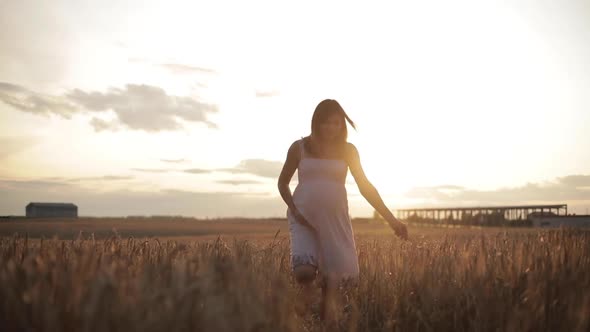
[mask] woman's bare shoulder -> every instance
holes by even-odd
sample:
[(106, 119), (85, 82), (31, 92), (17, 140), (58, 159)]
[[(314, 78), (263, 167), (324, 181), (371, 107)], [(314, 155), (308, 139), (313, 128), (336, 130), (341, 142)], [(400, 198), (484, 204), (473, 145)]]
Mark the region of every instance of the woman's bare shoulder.
[(288, 153), (294, 156), (299, 156), (301, 151), (301, 146), (303, 142), (303, 138), (299, 139), (298, 139), (292, 142), (289, 148)]
[(353, 143), (347, 142), (346, 145), (346, 154), (349, 155), (357, 155), (358, 153), (358, 151), (356, 147)]

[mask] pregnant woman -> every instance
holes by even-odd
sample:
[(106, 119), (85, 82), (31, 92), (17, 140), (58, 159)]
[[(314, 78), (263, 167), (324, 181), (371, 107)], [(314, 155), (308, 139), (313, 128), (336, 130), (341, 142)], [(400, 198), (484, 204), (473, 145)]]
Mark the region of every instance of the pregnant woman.
[[(358, 260), (349, 213), (345, 181), (349, 168), (363, 196), (389, 224), (399, 237), (407, 240), (407, 230), (405, 225), (395, 218), (383, 202), (378, 192), (366, 177), (361, 165), (358, 152), (355, 146), (347, 141), (347, 130), (346, 121), (354, 128), (354, 124), (337, 101), (326, 99), (318, 104), (313, 114), (310, 135), (294, 142), (290, 147), (278, 181), (278, 188), (282, 198), (288, 207), (287, 214), (289, 223), (291, 246), (291, 264), (295, 278), (303, 287), (304, 296), (309, 296), (312, 283), (319, 274), (322, 291), (320, 318), (332, 323), (336, 316), (335, 294), (341, 281), (357, 279), (359, 272)], [(289, 187), (290, 179), (298, 169), (298, 184), (292, 195)]]

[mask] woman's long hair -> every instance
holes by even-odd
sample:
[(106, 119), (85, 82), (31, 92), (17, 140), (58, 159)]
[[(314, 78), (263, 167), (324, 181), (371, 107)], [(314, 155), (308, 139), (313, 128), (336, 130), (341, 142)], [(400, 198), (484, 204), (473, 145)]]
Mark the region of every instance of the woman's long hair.
[[(328, 118), (334, 114), (338, 115), (340, 117), (343, 124), (341, 131), (337, 139), (340, 148), (344, 148), (347, 141), (348, 133), (346, 122), (353, 128), (356, 129), (356, 125), (349, 117), (339, 103), (333, 99), (325, 99), (319, 103), (316, 107), (312, 117), (311, 128), (311, 139), (318, 139), (320, 135), (320, 127), (322, 123), (326, 122)], [(308, 150), (315, 154), (311, 146), (310, 142), (304, 142)]]

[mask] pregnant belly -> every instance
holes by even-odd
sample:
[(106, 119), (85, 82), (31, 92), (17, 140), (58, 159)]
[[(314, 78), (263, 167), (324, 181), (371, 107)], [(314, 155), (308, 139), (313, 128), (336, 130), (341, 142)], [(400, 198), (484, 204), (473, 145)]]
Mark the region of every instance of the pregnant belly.
[(347, 194), (344, 184), (331, 181), (313, 181), (313, 182), (299, 183), (294, 192), (293, 197), (294, 204), (301, 212), (318, 209), (325, 210), (337, 210), (348, 209)]

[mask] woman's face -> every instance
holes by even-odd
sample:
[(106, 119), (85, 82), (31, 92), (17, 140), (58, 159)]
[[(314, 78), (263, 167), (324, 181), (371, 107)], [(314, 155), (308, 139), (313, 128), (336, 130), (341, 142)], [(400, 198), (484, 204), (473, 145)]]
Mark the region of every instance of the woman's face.
[(341, 133), (343, 129), (343, 125), (344, 125), (342, 117), (337, 114), (331, 114), (324, 122), (320, 124), (320, 134), (323, 140), (329, 141), (331, 142), (338, 138)]

